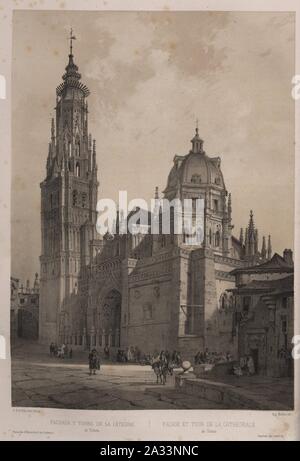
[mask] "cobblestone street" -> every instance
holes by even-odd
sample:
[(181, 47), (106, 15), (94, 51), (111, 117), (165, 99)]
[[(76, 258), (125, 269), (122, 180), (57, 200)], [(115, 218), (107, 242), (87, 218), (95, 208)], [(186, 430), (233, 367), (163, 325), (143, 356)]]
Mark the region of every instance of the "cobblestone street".
[[(136, 409), (210, 409), (225, 408), (221, 405), (207, 400), (183, 394), (174, 388), (174, 377), (169, 376), (166, 386), (156, 385), (156, 378), (150, 366), (144, 366), (132, 364), (103, 363), (96, 376), (90, 376), (85, 355), (75, 353), (73, 360), (65, 359), (50, 358), (47, 349), (41, 348), (36, 344), (25, 344), (13, 350), (12, 365), (12, 406), (29, 407), (42, 407), (76, 409), (116, 409), (121, 410)], [(158, 392), (161, 388), (162, 393)]]

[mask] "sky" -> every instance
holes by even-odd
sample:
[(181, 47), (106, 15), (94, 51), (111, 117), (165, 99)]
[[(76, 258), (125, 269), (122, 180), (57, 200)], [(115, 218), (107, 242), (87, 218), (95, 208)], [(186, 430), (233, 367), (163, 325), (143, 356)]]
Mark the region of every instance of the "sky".
[(234, 235), (239, 236), (240, 227), (247, 227), (251, 208), (260, 238), (271, 233), (273, 250), (281, 253), (286, 248), (293, 248), (294, 196), (294, 101), (291, 96), (291, 81), (295, 71), (295, 19), (292, 13), (220, 12), (115, 12), (15, 11), (13, 19), (12, 112), (12, 275), (32, 282), (34, 273), (39, 271), (40, 240), (40, 183), (45, 177), (51, 119), (54, 115), (55, 92), (68, 61), (68, 37), (71, 26), (76, 37), (73, 48), (74, 58), (84, 82), (89, 88), (89, 128), (97, 144), (99, 198), (118, 198), (118, 190), (127, 190), (129, 199), (139, 197), (148, 201), (154, 195), (155, 185), (164, 190), (174, 155), (187, 155), (197, 119), (205, 151), (210, 156), (219, 156), (227, 190), (232, 193)]

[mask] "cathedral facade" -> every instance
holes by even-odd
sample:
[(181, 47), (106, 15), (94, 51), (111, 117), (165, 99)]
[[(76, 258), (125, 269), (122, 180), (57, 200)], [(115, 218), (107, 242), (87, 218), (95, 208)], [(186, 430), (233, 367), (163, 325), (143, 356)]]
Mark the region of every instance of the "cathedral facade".
[(108, 235), (102, 237), (96, 232), (98, 185), (98, 170), (96, 160), (96, 142), (91, 137), (88, 127), (88, 88), (83, 84), (74, 59), (71, 46), (68, 65), (56, 92), (56, 121), (52, 120), (51, 133), (45, 178), (41, 185), (41, 220), (42, 244), (40, 282), (40, 341), (45, 342), (69, 343), (74, 348), (87, 349), (94, 346), (100, 349), (107, 345), (113, 350), (134, 346), (147, 353), (163, 349), (180, 351), (184, 357), (190, 358), (200, 349), (208, 348), (217, 352), (227, 350), (236, 356), (237, 348), (233, 295), (231, 290), (235, 288), (234, 270), (265, 262), (272, 257), (271, 240), (263, 238), (261, 250), (258, 247), (258, 232), (255, 226), (252, 212), (245, 232), (241, 231), (239, 239), (233, 236), (231, 196), (227, 191), (221, 168), (221, 158), (207, 155), (197, 129), (187, 153), (175, 156), (163, 195), (167, 200), (203, 198), (204, 204), (204, 239), (200, 245), (189, 245), (184, 233), (152, 235), (150, 231), (145, 234), (116, 234), (113, 239)]

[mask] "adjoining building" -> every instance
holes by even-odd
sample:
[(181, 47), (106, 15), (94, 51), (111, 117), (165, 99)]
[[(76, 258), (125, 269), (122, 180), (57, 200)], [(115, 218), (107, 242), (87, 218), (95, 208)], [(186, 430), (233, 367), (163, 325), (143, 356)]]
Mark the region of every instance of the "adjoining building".
[(33, 285), (31, 287), (28, 279), (26, 285), (20, 284), (20, 280), (14, 277), (11, 277), (11, 343), (14, 344), (18, 338), (37, 340), (39, 335), (39, 285), (38, 274), (36, 273)]
[(259, 265), (235, 269), (231, 273), (236, 278), (236, 288), (230, 290), (233, 296), (236, 335), (238, 339), (237, 357), (240, 358), (250, 354), (253, 358), (256, 373), (264, 374), (275, 377), (293, 376), (292, 339), (294, 335), (294, 268), (291, 250), (285, 250), (282, 257), (276, 253), (269, 261)]
[(18, 319), (19, 297), (19, 279), (11, 276), (10, 279), (10, 286), (11, 290), (10, 301), (10, 332), (11, 344), (13, 345), (15, 342), (17, 337), (18, 325)]

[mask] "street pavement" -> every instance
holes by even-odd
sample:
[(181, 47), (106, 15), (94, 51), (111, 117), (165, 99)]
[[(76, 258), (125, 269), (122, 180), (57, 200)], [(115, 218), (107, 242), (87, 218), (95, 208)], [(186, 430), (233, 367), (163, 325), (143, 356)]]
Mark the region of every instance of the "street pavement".
[(144, 366), (136, 364), (103, 363), (95, 376), (89, 376), (87, 354), (74, 354), (74, 359), (63, 359), (53, 358), (49, 356), (48, 350), (36, 344), (25, 344), (13, 349), (12, 358), (12, 405), (20, 407), (40, 407), (74, 409), (104, 410), (173, 409), (220, 409), (225, 408), (220, 404), (181, 393), (174, 386), (174, 377), (168, 376), (166, 387), (156, 384), (156, 377), (150, 366)]

